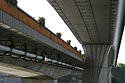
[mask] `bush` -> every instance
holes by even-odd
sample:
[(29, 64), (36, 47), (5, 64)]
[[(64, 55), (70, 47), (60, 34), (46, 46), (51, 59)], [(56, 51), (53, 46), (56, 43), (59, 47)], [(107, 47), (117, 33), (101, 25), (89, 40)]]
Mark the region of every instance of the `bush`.
[(15, 7), (17, 7), (17, 0), (7, 0), (7, 2), (11, 5)]

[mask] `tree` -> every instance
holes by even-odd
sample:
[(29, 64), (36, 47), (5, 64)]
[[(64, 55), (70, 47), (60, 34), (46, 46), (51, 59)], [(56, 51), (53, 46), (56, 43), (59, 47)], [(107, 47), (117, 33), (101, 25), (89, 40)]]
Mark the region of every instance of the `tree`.
[(119, 63), (118, 62), (117, 66), (112, 68), (112, 83), (125, 83), (125, 77), (124, 79), (125, 75), (125, 64)]
[(7, 0), (7, 2), (11, 5), (15, 7), (17, 7), (17, 0)]
[(45, 28), (45, 18), (43, 17), (39, 17), (38, 21), (40, 25), (44, 26)]
[(121, 68), (121, 69), (125, 70), (125, 64), (119, 63), (117, 64), (117, 68)]
[(56, 35), (58, 38), (61, 38), (62, 34), (59, 32), (57, 32)]

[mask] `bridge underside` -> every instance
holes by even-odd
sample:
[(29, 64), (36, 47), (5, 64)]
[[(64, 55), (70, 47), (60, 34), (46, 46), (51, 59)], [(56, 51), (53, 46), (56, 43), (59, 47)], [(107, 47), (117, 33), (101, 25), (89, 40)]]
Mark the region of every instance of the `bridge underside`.
[(118, 54), (120, 43), (123, 31), (124, 25), (124, 12), (125, 4), (124, 0), (48, 0), (49, 3), (54, 7), (57, 12), (61, 17), (73, 33), (82, 45), (85, 53), (86, 55), (86, 62), (85, 69), (83, 75), (84, 78), (83, 79), (85, 83), (109, 83), (111, 82), (110, 77), (111, 79), (111, 75), (110, 71), (112, 66), (116, 61)]

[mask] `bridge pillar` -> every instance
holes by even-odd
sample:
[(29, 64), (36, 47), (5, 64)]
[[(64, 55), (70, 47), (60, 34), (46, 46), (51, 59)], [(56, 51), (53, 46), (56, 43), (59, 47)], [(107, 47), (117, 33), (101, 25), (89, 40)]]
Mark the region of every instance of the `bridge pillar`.
[(111, 76), (110, 72), (111, 68), (107, 67), (108, 68), (95, 68), (91, 69), (93, 68), (90, 69), (86, 69), (84, 72), (83, 79), (83, 83), (111, 83), (111, 78), (110, 80)]
[(111, 67), (106, 67), (108, 68), (102, 68), (100, 74), (99, 79), (99, 83), (111, 83)]
[(83, 83), (82, 80), (77, 80), (77, 83)]
[(112, 45), (85, 45), (83, 46), (86, 56), (87, 56), (85, 64), (85, 68), (84, 68), (85, 70), (83, 72), (83, 83), (111, 83), (110, 79), (111, 79), (110, 73), (111, 69), (111, 64), (109, 67), (109, 56), (111, 56), (110, 52), (111, 50)]
[(55, 79), (54, 78), (53, 83), (58, 83), (57, 79)]

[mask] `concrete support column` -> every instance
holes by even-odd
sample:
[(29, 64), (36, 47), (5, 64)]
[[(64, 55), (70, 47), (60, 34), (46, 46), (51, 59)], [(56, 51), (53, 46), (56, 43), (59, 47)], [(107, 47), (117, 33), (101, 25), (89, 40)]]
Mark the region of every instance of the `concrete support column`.
[(83, 81), (81, 80), (77, 80), (77, 83), (83, 83)]
[(111, 50), (112, 45), (83, 45), (84, 50), (87, 56), (85, 64), (86, 64), (85, 70), (83, 72), (83, 83), (110, 83), (109, 79), (110, 80), (109, 74), (111, 69), (109, 65), (108, 64), (109, 57), (107, 57), (111, 55), (109, 54)]
[(53, 83), (58, 83), (58, 81), (59, 80), (55, 79), (54, 78)]
[(111, 83), (111, 67), (107, 67), (105, 68), (101, 68), (101, 70), (99, 78), (99, 83)]
[(93, 68), (85, 70), (83, 75), (84, 79), (83, 77), (83, 83), (111, 83), (111, 78), (110, 80), (111, 76), (111, 73), (110, 75), (111, 68), (109, 67), (105, 68)]
[(99, 83), (99, 78), (100, 72), (100, 68), (88, 68), (84, 70), (83, 73), (83, 83)]
[(73, 76), (72, 78), (71, 76), (71, 83), (77, 83), (77, 78)]

